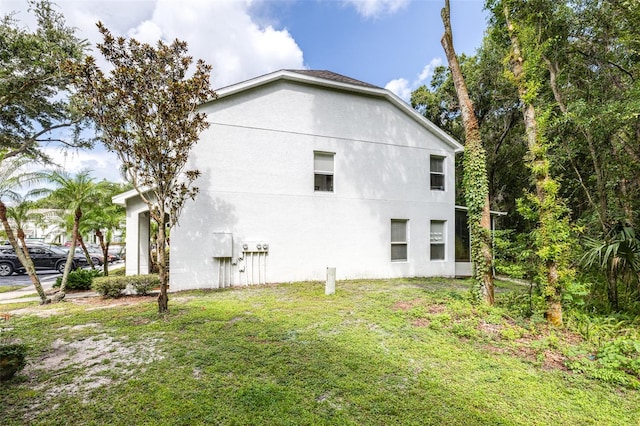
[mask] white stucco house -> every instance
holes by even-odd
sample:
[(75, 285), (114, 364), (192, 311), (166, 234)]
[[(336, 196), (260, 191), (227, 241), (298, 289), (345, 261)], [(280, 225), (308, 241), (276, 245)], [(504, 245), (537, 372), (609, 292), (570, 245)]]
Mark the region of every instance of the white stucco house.
[[(461, 208), (456, 215), (454, 160), (464, 147), (388, 90), (327, 71), (282, 70), (217, 90), (219, 98), (201, 106), (211, 124), (190, 154), (189, 168), (197, 168), (202, 174), (195, 185), (201, 190), (195, 201), (188, 201), (170, 238), (170, 290), (226, 287), (224, 286), (326, 279), (326, 267), (335, 267), (338, 279), (469, 275), (467, 225)], [(113, 198), (127, 207), (126, 274), (147, 273), (149, 266), (149, 215), (146, 207), (134, 190)]]

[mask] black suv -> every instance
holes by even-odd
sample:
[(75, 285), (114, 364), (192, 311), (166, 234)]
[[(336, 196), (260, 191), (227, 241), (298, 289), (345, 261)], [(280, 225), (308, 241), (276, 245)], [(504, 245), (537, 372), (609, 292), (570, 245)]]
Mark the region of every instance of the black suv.
[[(67, 252), (54, 246), (29, 246), (28, 251), (36, 269), (41, 269), (56, 270), (60, 273), (63, 273), (67, 259)], [(14, 273), (22, 274), (26, 272), (24, 267), (19, 260), (14, 251), (12, 246), (0, 246), (0, 276), (8, 276)], [(75, 255), (72, 270), (87, 264), (86, 259)]]

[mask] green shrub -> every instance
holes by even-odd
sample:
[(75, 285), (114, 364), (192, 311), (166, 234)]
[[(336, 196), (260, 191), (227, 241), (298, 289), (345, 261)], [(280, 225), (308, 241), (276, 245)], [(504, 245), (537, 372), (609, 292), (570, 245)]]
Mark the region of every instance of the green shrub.
[(120, 297), (127, 284), (126, 277), (116, 277), (109, 276), (105, 277), (100, 277), (94, 280), (92, 286), (93, 290), (102, 295), (107, 297), (114, 298)]
[[(102, 271), (89, 269), (89, 270), (78, 269), (70, 272), (69, 274), (66, 286), (66, 290), (88, 290), (92, 288), (92, 283), (93, 279), (102, 275)], [(61, 287), (62, 277), (58, 277), (53, 287)]]
[(520, 338), (525, 334), (525, 330), (519, 326), (505, 325), (499, 332), (500, 337), (505, 340), (516, 340)]
[(454, 323), (451, 328), (452, 333), (459, 337), (466, 338), (475, 338), (478, 334), (477, 325), (475, 321), (469, 320), (465, 320), (463, 321)]
[(500, 260), (496, 260), (495, 265), (496, 270), (497, 274), (509, 276), (509, 277), (519, 279), (525, 279), (528, 275), (528, 268), (520, 264), (516, 263), (508, 263)]
[(138, 295), (148, 295), (153, 288), (160, 286), (160, 280), (158, 274), (151, 274), (147, 275), (141, 275), (131, 276), (127, 277), (129, 285), (131, 285)]
[(126, 269), (125, 267), (122, 267), (112, 270), (109, 271), (109, 276), (124, 276), (126, 271)]
[(149, 275), (119, 276), (114, 276), (102, 277), (95, 279), (92, 288), (101, 295), (114, 298), (121, 296), (123, 291), (129, 287), (139, 295), (148, 295), (152, 289), (160, 285), (159, 276), (155, 274), (151, 274)]
[(19, 344), (0, 344), (0, 380), (7, 380), (13, 377), (15, 373), (22, 369), (26, 365), (25, 358), (27, 349), (25, 345)]

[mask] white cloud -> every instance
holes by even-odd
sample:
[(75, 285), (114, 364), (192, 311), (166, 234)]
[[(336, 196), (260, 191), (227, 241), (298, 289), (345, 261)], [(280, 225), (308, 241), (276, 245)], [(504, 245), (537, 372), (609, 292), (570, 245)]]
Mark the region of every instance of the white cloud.
[(442, 58), (433, 58), (423, 69), (418, 78), (418, 82), (420, 85), (429, 83), (433, 75), (435, 68), (442, 65)]
[(189, 46), (189, 54), (198, 59), (203, 59), (213, 66), (212, 79), (214, 87), (220, 87), (280, 69), (285, 68), (304, 68), (303, 53), (289, 32), (285, 29), (279, 30), (267, 25), (262, 26), (255, 22), (249, 12), (250, 2), (245, 1), (219, 0), (215, 1), (195, 0), (177, 2), (170, 0), (159, 0), (156, 4), (151, 18), (128, 30), (127, 34), (148, 42), (163, 38), (166, 42), (178, 38), (187, 42)]
[(429, 84), (434, 72), (435, 68), (442, 65), (442, 58), (433, 58), (428, 64), (424, 66), (422, 70), (412, 82), (410, 82), (404, 78), (400, 78), (392, 80), (385, 85), (385, 88), (391, 91), (407, 102), (410, 102), (411, 93), (419, 87), (426, 84)]
[(150, 44), (154, 45), (158, 40), (162, 38), (162, 29), (155, 23), (147, 19), (135, 28), (130, 30), (127, 35), (130, 37), (134, 38), (141, 42)]
[(385, 88), (391, 91), (404, 100), (407, 101), (410, 97), (412, 89), (411, 89), (409, 81), (403, 78), (402, 78), (392, 80), (385, 85)]
[(383, 15), (388, 14), (392, 14), (404, 7), (410, 2), (407, 0), (344, 0), (346, 4), (352, 5), (360, 15), (366, 18), (378, 18)]
[(91, 170), (91, 176), (98, 180), (106, 179), (111, 182), (123, 182), (119, 169), (120, 162), (115, 153), (106, 151), (101, 148), (97, 148), (91, 151), (63, 149), (52, 147), (46, 147), (43, 151), (51, 157), (56, 165), (48, 166), (44, 169), (53, 170), (60, 168), (73, 175), (80, 171), (88, 169)]
[[(196, 60), (201, 59), (212, 65), (212, 86), (220, 87), (241, 81), (283, 68), (304, 69), (303, 52), (287, 30), (260, 23), (249, 13), (259, 0), (180, 0), (141, 0), (135, 1), (66, 0), (57, 2), (58, 8), (64, 15), (68, 25), (77, 28), (77, 35), (90, 43), (99, 65), (108, 69), (94, 45), (102, 40), (95, 25), (100, 20), (116, 36), (134, 37), (145, 42), (154, 43), (159, 39), (170, 42), (177, 38), (188, 42), (190, 55)], [(27, 12), (28, 6), (26, 0), (1, 0), (0, 13), (19, 11), (17, 19), (33, 28), (36, 20)]]

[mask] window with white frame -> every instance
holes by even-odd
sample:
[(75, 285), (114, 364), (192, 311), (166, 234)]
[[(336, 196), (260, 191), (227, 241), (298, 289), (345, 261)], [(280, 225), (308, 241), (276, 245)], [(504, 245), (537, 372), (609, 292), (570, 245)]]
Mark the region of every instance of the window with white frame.
[(334, 176), (334, 159), (335, 153), (321, 152), (314, 152), (314, 190), (316, 191), (333, 192), (334, 184), (333, 186)]
[(446, 221), (432, 220), (430, 223), (430, 260), (445, 260), (445, 227)]
[(391, 261), (407, 261), (408, 259), (408, 220), (402, 219), (391, 219)]
[(430, 155), (430, 186), (431, 190), (436, 190), (445, 191), (445, 178), (444, 163), (445, 157)]

